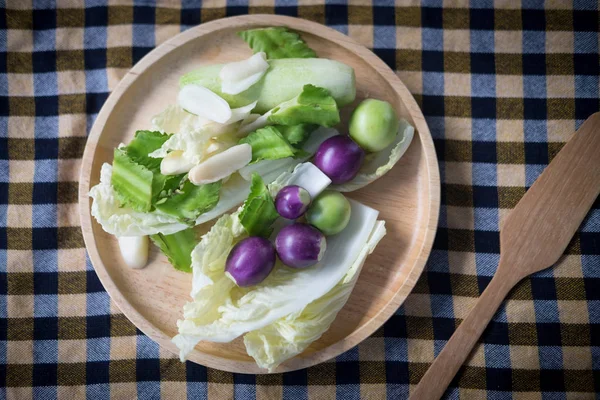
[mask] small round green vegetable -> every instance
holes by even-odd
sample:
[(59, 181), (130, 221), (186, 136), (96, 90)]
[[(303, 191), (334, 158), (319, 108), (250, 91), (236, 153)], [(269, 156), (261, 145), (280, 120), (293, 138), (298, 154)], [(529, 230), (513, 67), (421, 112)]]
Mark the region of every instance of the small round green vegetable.
[(373, 99), (366, 99), (360, 103), (351, 116), (349, 126), (349, 133), (354, 141), (367, 151), (372, 152), (376, 152), (382, 150), (391, 144), (396, 137), (399, 126), (399, 120), (395, 111), (389, 102)]
[(351, 207), (349, 201), (341, 193), (334, 191), (323, 191), (313, 202), (306, 214), (307, 221), (326, 235), (334, 235), (342, 231), (348, 224), (351, 214)]

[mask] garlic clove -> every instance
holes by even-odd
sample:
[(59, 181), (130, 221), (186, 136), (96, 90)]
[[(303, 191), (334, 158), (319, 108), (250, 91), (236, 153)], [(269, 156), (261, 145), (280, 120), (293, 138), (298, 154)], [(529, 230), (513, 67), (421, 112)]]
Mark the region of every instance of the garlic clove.
[(230, 119), (225, 123), (230, 124), (231, 124), (236, 122), (245, 120), (250, 114), (252, 110), (256, 107), (257, 101), (254, 102), (249, 104), (245, 106), (233, 109), (231, 109), (232, 115)]
[(180, 91), (178, 97), (178, 104), (184, 109), (195, 115), (223, 124), (231, 118), (232, 114), (230, 106), (223, 98), (206, 88), (198, 85), (190, 84), (183, 87)]
[(161, 162), (160, 166), (161, 174), (166, 175), (176, 175), (189, 172), (188, 171), (195, 165), (190, 162), (183, 156), (184, 152), (183, 150), (177, 150), (169, 153), (165, 156)]
[(270, 67), (266, 59), (266, 52), (259, 52), (244, 60), (227, 63), (220, 69), (219, 76), (222, 81), (240, 81), (258, 73), (263, 73)]
[(259, 52), (247, 59), (242, 61), (228, 63), (223, 66), (219, 74), (221, 81), (221, 92), (234, 95), (240, 93), (246, 90), (259, 81), (269, 68), (269, 64), (266, 60), (266, 54), (263, 52)]
[(222, 81), (221, 86), (221, 91), (224, 93), (234, 95), (238, 94), (248, 89), (255, 84), (261, 79), (265, 72), (261, 72), (238, 81)]
[(149, 243), (147, 236), (123, 236), (118, 238), (119, 246), (122, 257), (125, 262), (130, 268), (139, 269), (143, 268), (146, 266), (148, 259), (148, 253)]
[(252, 147), (248, 144), (244, 143), (232, 147), (207, 159), (203, 162), (193, 167), (189, 172), (188, 177), (191, 182), (197, 185), (212, 183), (227, 177), (241, 168), (250, 163), (252, 159)]

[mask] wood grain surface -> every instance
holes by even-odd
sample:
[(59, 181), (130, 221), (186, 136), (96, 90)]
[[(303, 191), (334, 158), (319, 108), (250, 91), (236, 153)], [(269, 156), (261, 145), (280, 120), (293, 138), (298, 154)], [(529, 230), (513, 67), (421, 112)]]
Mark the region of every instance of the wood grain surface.
[[(90, 215), (89, 189), (99, 182), (100, 167), (105, 162), (112, 162), (113, 149), (120, 143), (129, 141), (136, 130), (150, 128), (151, 117), (176, 101), (179, 76), (201, 65), (241, 60), (251, 55), (251, 49), (236, 35), (237, 31), (255, 27), (285, 25), (299, 32), (320, 57), (335, 59), (352, 66), (356, 71), (357, 101), (342, 110), (342, 132), (349, 114), (360, 100), (370, 97), (386, 100), (392, 103), (400, 115), (415, 126), (417, 133), (407, 153), (389, 174), (362, 190), (349, 194), (353, 198), (379, 210), (381, 219), (385, 220), (388, 233), (367, 261), (352, 295), (328, 332), (301, 355), (281, 365), (275, 372), (282, 372), (308, 367), (332, 358), (356, 345), (380, 327), (400, 306), (413, 288), (423, 269), (431, 249), (438, 221), (440, 190), (438, 164), (431, 136), (421, 111), (407, 88), (385, 64), (371, 52), (344, 35), (319, 24), (291, 17), (264, 15), (250, 15), (219, 20), (198, 26), (176, 36), (151, 52), (129, 71), (105, 103), (91, 131), (83, 157), (79, 193), (80, 216), (84, 239), (90, 258), (103, 285), (124, 314), (142, 331), (166, 349), (178, 353), (170, 338), (176, 334), (176, 320), (181, 317), (183, 303), (190, 301), (191, 275), (175, 270), (155, 248), (151, 254), (149, 266), (141, 270), (133, 270), (126, 267), (120, 256), (117, 240), (105, 232)], [(233, 342), (222, 344), (201, 342), (189, 356), (190, 360), (216, 369), (246, 373), (264, 373), (246, 353), (241, 338)]]
[(475, 306), (452, 336), (419, 383), (411, 398), (417, 400), (439, 399), (456, 374), (508, 293), (524, 277), (549, 267), (558, 261), (600, 192), (600, 112), (589, 117), (543, 172), (503, 222), (500, 233), (500, 259), (497, 271)]

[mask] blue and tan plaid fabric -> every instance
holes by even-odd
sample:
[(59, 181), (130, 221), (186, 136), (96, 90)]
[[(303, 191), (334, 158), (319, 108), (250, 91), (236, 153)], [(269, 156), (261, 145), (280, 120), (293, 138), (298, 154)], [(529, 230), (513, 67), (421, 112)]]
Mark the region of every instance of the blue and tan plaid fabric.
[[(182, 398), (297, 399), (405, 399), (489, 282), (499, 261), (499, 224), (585, 117), (600, 109), (599, 14), (597, 1), (512, 1), (506, 0), (440, 1), (394, 1), (282, 0), (227, 0), (143, 2), (115, 1), (0, 1), (0, 339), (0, 398), (178, 399)], [(404, 305), (374, 336), (338, 358), (309, 369), (280, 375), (258, 376), (225, 373), (190, 363), (182, 364), (141, 333), (120, 313), (101, 286), (86, 256), (77, 213), (77, 193), (80, 158), (91, 126), (105, 99), (129, 68), (151, 49), (185, 29), (210, 20), (245, 13), (277, 13), (298, 16), (329, 25), (372, 49), (399, 74), (421, 105), (435, 141), (442, 175), (442, 202), (438, 233), (426, 271)], [(592, 399), (600, 389), (600, 207), (598, 202), (558, 265), (521, 282), (495, 317), (474, 352), (445, 395), (451, 399)]]

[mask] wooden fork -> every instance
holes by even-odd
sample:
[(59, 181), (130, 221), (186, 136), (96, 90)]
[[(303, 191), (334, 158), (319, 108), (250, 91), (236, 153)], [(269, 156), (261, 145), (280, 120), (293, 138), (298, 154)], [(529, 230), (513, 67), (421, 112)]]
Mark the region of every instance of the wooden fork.
[(469, 354), (498, 308), (511, 289), (521, 280), (529, 275), (547, 268), (557, 262), (600, 192), (600, 111), (588, 118), (543, 172), (507, 217), (500, 231), (500, 260), (496, 273), (474, 307), (458, 328), (420, 381), (411, 398), (416, 400), (440, 398)]

